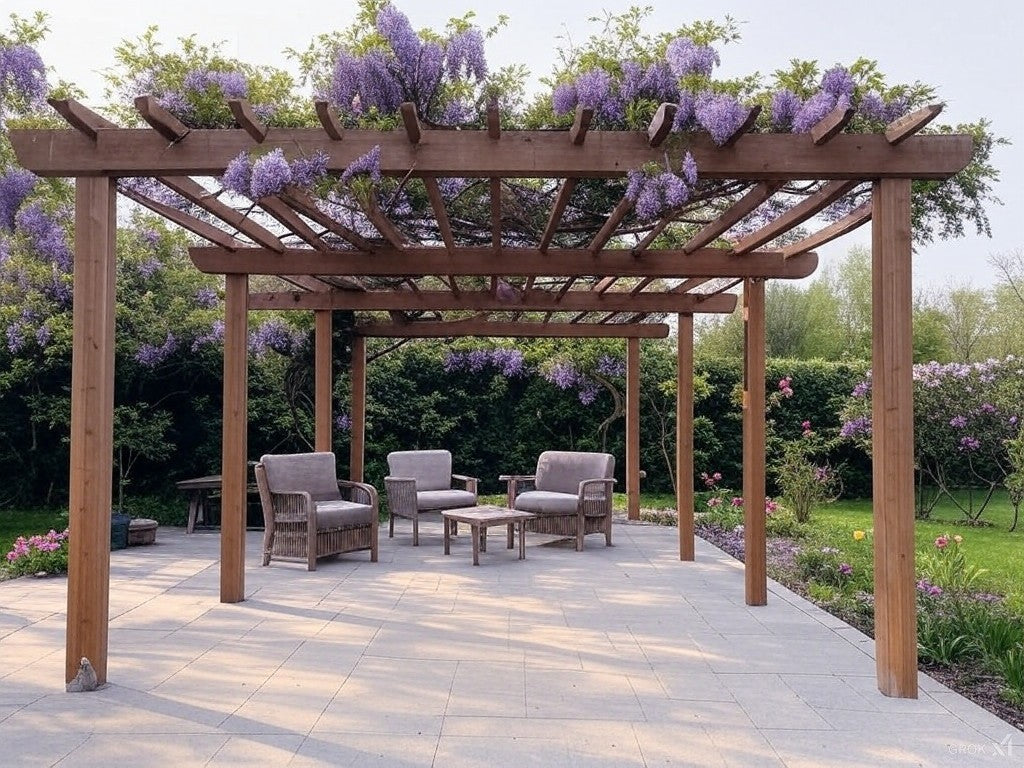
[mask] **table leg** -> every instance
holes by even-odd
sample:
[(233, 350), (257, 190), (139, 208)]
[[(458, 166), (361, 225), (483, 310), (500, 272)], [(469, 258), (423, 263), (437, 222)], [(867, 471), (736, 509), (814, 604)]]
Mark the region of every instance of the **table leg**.
[(523, 520), (518, 521), (519, 537), (519, 559), (521, 560), (525, 559), (525, 521)]
[(481, 537), (482, 530), (479, 524), (471, 524), (471, 535), (473, 543), (473, 566), (479, 566), (479, 560)]
[(480, 537), (480, 552), (486, 552), (487, 538), (487, 532), (486, 525), (481, 524), (479, 529)]
[(514, 523), (507, 523), (507, 548), (510, 549), (514, 548)]
[(198, 503), (197, 498), (198, 494), (196, 492), (192, 492), (189, 497), (189, 504), (186, 533), (190, 534), (194, 532), (198, 510)]
[(451, 521), (446, 518), (443, 518), (443, 522), (444, 534), (443, 538), (444, 546), (444, 555), (450, 555), (450, 529)]

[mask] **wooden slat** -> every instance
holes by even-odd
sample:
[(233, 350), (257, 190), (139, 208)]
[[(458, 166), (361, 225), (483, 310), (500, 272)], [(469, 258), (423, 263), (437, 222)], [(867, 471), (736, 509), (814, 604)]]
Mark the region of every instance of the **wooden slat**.
[(579, 146), (584, 143), (586, 136), (592, 122), (594, 110), (578, 105), (575, 113), (574, 122), (569, 132), (570, 142), (574, 145)]
[(721, 213), (717, 218), (706, 225), (685, 244), (682, 249), (686, 253), (693, 253), (698, 249), (707, 246), (741, 220), (752, 212), (774, 194), (782, 185), (782, 181), (768, 181), (758, 183), (738, 200), (729, 208)]
[(852, 118), (855, 113), (855, 109), (837, 106), (811, 128), (810, 133), (814, 145), (820, 146), (829, 141), (842, 131)]
[(649, 285), (653, 282), (655, 278), (646, 277), (639, 280), (637, 284), (633, 286), (630, 292), (632, 295), (636, 295), (642, 292)]
[(602, 317), (597, 323), (602, 324), (610, 323), (610, 321), (622, 313), (618, 312), (609, 312)]
[(617, 277), (611, 276), (603, 277), (591, 288), (595, 293), (602, 294), (609, 290), (618, 279)]
[(652, 148), (657, 148), (663, 143), (670, 133), (675, 117), (678, 108), (676, 104), (666, 103), (662, 103), (659, 107), (651, 121), (647, 131), (648, 145)]
[(310, 291), (319, 292), (323, 292), (331, 290), (331, 286), (323, 281), (312, 276), (300, 275), (280, 275), (281, 279), (297, 287)]
[(48, 103), (76, 130), (89, 140), (95, 142), (99, 136), (101, 131), (114, 129), (118, 129), (117, 125), (89, 109), (74, 99), (60, 99), (48, 98)]
[(703, 277), (701, 278), (689, 278), (673, 288), (669, 289), (669, 292), (676, 293), (686, 293), (703, 284), (708, 282), (712, 279), (707, 277)]
[(486, 116), (487, 132), (490, 139), (497, 140), (501, 138), (500, 117), (499, 107), (497, 102), (492, 100), (488, 104), (486, 110)]
[(157, 179), (176, 193), (229, 224), (261, 246), (277, 253), (282, 253), (286, 247), (277, 236), (259, 224), (249, 219), (245, 215), (220, 201), (216, 196), (194, 180), (186, 176), (164, 176)]
[(247, 245), (233, 237), (223, 230), (172, 207), (154, 200), (126, 187), (119, 189), (120, 194), (153, 211), (170, 221), (219, 246), (231, 251), (236, 251)]
[(641, 241), (631, 249), (632, 255), (638, 256), (651, 245), (654, 241), (674, 219), (674, 214), (663, 217), (658, 221)]
[(245, 545), (247, 498), (247, 441), (248, 337), (247, 314), (248, 279), (246, 275), (230, 275), (225, 277), (224, 360), (223, 390), (221, 520), (220, 549), (220, 602), (235, 603), (245, 600)]
[(332, 312), (328, 310), (319, 310), (314, 312), (314, 399), (315, 421), (314, 447), (316, 451), (333, 451), (333, 422), (332, 327)]
[(113, 179), (76, 179), (75, 192), (76, 219), (71, 390), (69, 506), (69, 544), (65, 676), (66, 683), (76, 676), (82, 656), (89, 658), (101, 685), (107, 681), (110, 546), (113, 431), (116, 199)]
[(916, 698), (918, 691), (916, 599), (915, 595), (913, 361), (912, 316), (911, 181), (882, 180), (873, 187), (872, 270), (872, 424), (876, 675), (880, 691), (887, 696)]
[(324, 131), (331, 140), (338, 141), (342, 140), (344, 135), (344, 127), (336, 111), (327, 101), (317, 100), (314, 105), (317, 116)]
[(378, 230), (381, 235), (395, 248), (401, 250), (406, 244), (406, 239), (381, 209), (375, 194), (371, 192), (367, 198), (363, 208), (364, 213), (370, 221)]
[(639, 339), (630, 337), (627, 341), (626, 369), (626, 403), (625, 408), (626, 430), (626, 473), (627, 517), (631, 520), (638, 520), (640, 509), (640, 354)]
[(942, 112), (944, 105), (940, 103), (926, 106), (894, 121), (887, 126), (884, 134), (887, 141), (892, 145), (898, 145), (916, 133), (929, 123)]
[(436, 179), (425, 176), (423, 182), (437, 222), (439, 231), (448, 253), (454, 252), (455, 245), (451, 227), (445, 204)]
[(411, 102), (403, 102), (400, 106), (400, 111), (407, 137), (410, 143), (415, 145), (420, 143), (422, 136), (422, 132), (415, 104)]
[(561, 300), (569, 291), (575, 282), (576, 278), (574, 277), (570, 277), (564, 281), (562, 285), (557, 292), (556, 296), (558, 300)]
[(695, 559), (694, 478), (694, 323), (692, 314), (678, 314), (677, 322), (676, 475), (676, 487), (678, 522), (679, 556), (681, 561), (691, 561)]
[(734, 146), (738, 140), (749, 132), (753, 128), (762, 109), (761, 105), (756, 105), (749, 110), (747, 116), (741, 125), (726, 140), (722, 145), (723, 148)]
[(546, 226), (539, 244), (539, 248), (543, 253), (547, 250), (561, 221), (566, 207), (576, 186), (577, 178), (566, 178), (562, 183), (557, 194)]
[(737, 255), (748, 253), (781, 235), (810, 218), (858, 186), (857, 182), (838, 180), (826, 183), (820, 190), (798, 203), (767, 225), (744, 237), (733, 246), (732, 252)]
[(366, 412), (366, 344), (365, 337), (356, 335), (352, 339), (351, 370), (350, 425), (350, 472), (349, 479), (358, 482), (363, 482), (364, 470)]
[(531, 338), (536, 337), (567, 338), (666, 338), (670, 328), (665, 324), (629, 324), (607, 325), (592, 323), (574, 323), (502, 322), (473, 319), (447, 322), (417, 321), (402, 324), (390, 323), (377, 323), (357, 325), (354, 332), (359, 335), (370, 337), (414, 338), (477, 337), (508, 337)]
[(491, 218), (492, 240), (492, 248), (498, 251), (501, 247), (501, 239), (502, 227), (501, 222), (502, 208), (501, 178), (490, 178), (490, 198)]
[(742, 411), (743, 417), (743, 464), (745, 601), (748, 606), (765, 605), (767, 601), (766, 540), (766, 527), (764, 502), (766, 491), (765, 452), (766, 448), (765, 323), (765, 286), (763, 280), (744, 280), (743, 302), (744, 320), (744, 385)]
[(297, 212), (317, 223), (328, 231), (340, 237), (364, 252), (371, 252), (377, 249), (375, 245), (350, 228), (340, 223), (322, 211), (317, 205), (316, 201), (304, 190), (295, 186), (290, 186), (280, 195), (280, 199)]
[[(433, 131), (429, 142), (412, 147), (403, 132), (347, 131), (343, 142), (332, 141), (321, 128), (273, 128), (265, 141), (284, 148), (287, 157), (311, 156), (321, 149), (328, 155), (328, 170), (339, 173), (375, 146), (381, 146), (381, 173), (398, 177), (413, 176), (544, 178), (622, 177), (649, 162), (662, 162), (664, 150), (648, 147), (644, 131), (591, 131), (585, 144), (566, 152), (564, 131), (503, 131), (501, 142), (492, 141), (484, 131)], [(687, 147), (699, 167), (702, 179), (786, 180), (904, 178), (943, 179), (963, 169), (971, 159), (974, 141), (968, 135), (913, 135), (894, 148), (882, 135), (841, 134), (822, 147), (816, 147), (801, 134), (750, 134), (725, 152), (704, 135), (691, 136)], [(96, 132), (95, 141), (65, 129), (12, 129), (8, 134), (20, 165), (42, 176), (136, 175), (141, 176), (186, 175), (219, 176), (240, 152), (252, 149), (252, 138), (241, 129), (192, 130), (190, 138), (168, 153), (164, 138), (147, 129), (109, 129)]]
[(797, 242), (784, 247), (782, 253), (784, 258), (788, 258), (810, 250), (814, 249), (854, 230), (871, 220), (872, 210), (871, 202), (869, 200), (841, 219), (813, 234)]
[(314, 248), (321, 250), (329, 250), (330, 246), (300, 218), (298, 214), (282, 200), (277, 197), (264, 197), (257, 202), (259, 206), (286, 227), (294, 234)]
[[(401, 291), (334, 292), (326, 293), (298, 292), (273, 292), (252, 294), (249, 306), (254, 309), (345, 309), (355, 311), (386, 310), (426, 311), (430, 310), (509, 311), (510, 305), (494, 296), (488, 291), (462, 291), (457, 297), (449, 291)], [(599, 312), (615, 311), (622, 312), (640, 311), (656, 313), (667, 312), (732, 312), (736, 304), (736, 296), (729, 294), (719, 294), (707, 297), (690, 294), (662, 294), (646, 293), (634, 296), (627, 292), (609, 292), (599, 297), (590, 291), (570, 291), (560, 299), (551, 291), (533, 289), (525, 292), (514, 308), (518, 311), (551, 311), (577, 312), (585, 310)]]
[(228, 105), (237, 123), (256, 143), (263, 143), (269, 130), (258, 118), (247, 100), (233, 99), (228, 101)]
[(604, 246), (613, 235), (624, 217), (632, 210), (635, 201), (631, 200), (627, 197), (623, 197), (616, 206), (606, 220), (601, 229), (593, 239), (587, 249), (592, 255), (596, 255)]
[(504, 248), (496, 254), (491, 248), (461, 248), (451, 255), (443, 248), (381, 249), (373, 259), (362, 252), (336, 250), (320, 253), (304, 248), (287, 248), (281, 255), (267, 249), (249, 248), (233, 254), (217, 248), (194, 247), (189, 250), (193, 263), (203, 272), (218, 274), (241, 272), (252, 274), (291, 274), (396, 276), (423, 275), (492, 276), (496, 264), (504, 265), (500, 271), (511, 276), (551, 277), (554, 271), (562, 275), (683, 278), (692, 277), (762, 277), (799, 279), (812, 274), (818, 265), (817, 255), (811, 252), (784, 259), (780, 252), (759, 251), (742, 256), (734, 256), (724, 249), (708, 248), (688, 254), (678, 250), (647, 251), (641, 258), (634, 258), (627, 249), (607, 249), (594, 254), (584, 249), (560, 249), (556, 263), (539, 249), (523, 248)]
[(147, 123), (170, 142), (175, 143), (185, 138), (191, 129), (158, 103), (154, 97), (147, 95), (135, 97), (134, 103), (137, 110)]

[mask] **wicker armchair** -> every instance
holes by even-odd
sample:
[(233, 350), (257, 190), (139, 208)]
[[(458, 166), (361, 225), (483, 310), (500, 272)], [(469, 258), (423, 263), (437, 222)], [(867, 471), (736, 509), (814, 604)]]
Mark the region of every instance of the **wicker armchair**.
[(271, 559), (306, 561), (309, 571), (316, 570), (318, 558), (349, 552), (369, 549), (371, 562), (378, 561), (378, 499), (376, 490), (369, 484), (337, 480), (335, 456), (330, 451), (298, 454), (264, 455), (256, 466), (255, 473), (265, 520), (264, 548), (262, 565), (267, 566)]
[[(536, 517), (526, 523), (526, 530), (575, 538), (576, 550), (583, 551), (585, 534), (604, 532), (607, 546), (611, 546), (614, 458), (612, 454), (562, 451), (547, 451), (540, 454), (535, 475), (502, 475), (499, 479), (507, 482), (509, 508), (535, 513)], [(536, 489), (520, 492), (519, 484), (532, 483)]]
[[(420, 513), (477, 506), (477, 478), (452, 473), (452, 457), (448, 450), (415, 450), (388, 453), (389, 476), (384, 480), (389, 512), (389, 537), (394, 537), (394, 521), (396, 516), (411, 519), (413, 528), (413, 545), (418, 547), (418, 522)], [(464, 483), (464, 489), (452, 488), (453, 481)]]

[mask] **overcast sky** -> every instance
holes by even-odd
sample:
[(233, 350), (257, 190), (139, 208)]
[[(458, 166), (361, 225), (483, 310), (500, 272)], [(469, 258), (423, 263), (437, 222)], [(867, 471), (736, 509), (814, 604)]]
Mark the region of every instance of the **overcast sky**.
[[(968, 281), (981, 288), (996, 280), (987, 258), (1024, 248), (1020, 217), (1024, 201), (1024, 139), (1021, 135), (1020, 80), (1024, 67), (1019, 37), (1024, 27), (1024, 4), (1007, 0), (982, 0), (968, 4), (946, 0), (866, 0), (845, 4), (804, 1), (724, 0), (714, 4), (656, 3), (648, 27), (649, 31), (669, 30), (696, 19), (730, 16), (741, 23), (742, 41), (721, 49), (721, 76), (772, 72), (794, 58), (818, 60), (823, 67), (850, 63), (860, 56), (876, 59), (891, 83), (919, 80), (935, 87), (947, 107), (940, 120), (953, 124), (987, 118), (995, 134), (1010, 139), (1014, 144), (995, 150), (994, 163), (1002, 175), (995, 192), (1005, 205), (991, 208), (992, 238), (976, 236), (925, 246), (915, 255), (916, 286), (931, 290)], [(38, 9), (48, 13), (51, 32), (39, 50), (58, 77), (78, 83), (88, 93), (86, 104), (102, 105), (103, 86), (100, 72), (114, 63), (113, 48), (123, 39), (140, 35), (148, 25), (158, 25), (164, 46), (172, 47), (180, 36), (195, 33), (202, 43), (223, 42), (223, 52), (251, 63), (291, 68), (283, 53), (287, 47), (302, 49), (318, 34), (348, 26), (355, 14), (355, 3), (335, 0), (281, 4), (248, 0), (180, 0), (158, 3), (105, 0), (58, 0), (54, 1), (4, 0), (4, 8), (26, 16)], [(479, 26), (492, 26), (500, 11), (510, 16), (508, 25), (486, 45), (491, 68), (519, 62), (529, 67), (535, 81), (552, 70), (556, 47), (568, 40), (580, 42), (600, 28), (588, 19), (595, 7), (621, 13), (630, 3), (616, 0), (598, 4), (552, 0), (518, 0), (508, 4), (471, 3), (460, 0), (397, 3), (415, 26), (440, 28), (449, 17), (477, 9)], [(821, 250), (823, 264), (835, 260), (854, 244), (871, 242), (868, 225)]]

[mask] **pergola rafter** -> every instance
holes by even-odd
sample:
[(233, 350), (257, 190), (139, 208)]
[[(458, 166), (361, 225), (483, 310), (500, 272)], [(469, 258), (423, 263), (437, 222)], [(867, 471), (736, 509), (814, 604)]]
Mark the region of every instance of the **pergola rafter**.
[[(327, 102), (316, 102), (317, 128), (278, 128), (262, 124), (246, 101), (231, 102), (238, 129), (194, 129), (184, 125), (145, 95), (135, 101), (146, 128), (121, 128), (72, 100), (52, 102), (73, 130), (27, 129), (9, 131), (20, 165), (41, 176), (77, 177), (71, 500), (71, 528), (94, 536), (71, 536), (67, 659), (69, 680), (84, 654), (92, 660), (101, 683), (106, 679), (106, 622), (108, 594), (97, 532), (109, 523), (111, 462), (115, 177), (152, 177), (202, 212), (201, 218), (124, 184), (123, 194), (216, 245), (189, 251), (199, 269), (226, 276), (221, 598), (225, 603), (244, 599), (246, 312), (251, 309), (312, 310), (316, 319), (316, 446), (331, 447), (331, 311), (387, 312), (392, 321), (358, 315), (352, 355), (351, 474), (362, 480), (367, 336), (602, 336), (627, 338), (626, 417), (626, 486), (631, 518), (639, 513), (639, 339), (665, 335), (661, 315), (677, 313), (679, 334), (677, 471), (680, 487), (680, 558), (692, 559), (693, 314), (734, 310), (736, 285), (744, 284), (744, 496), (755, 502), (764, 494), (764, 281), (798, 278), (811, 274), (819, 262), (813, 249), (873, 219), (876, 583), (881, 590), (876, 627), (878, 687), (891, 696), (917, 695), (914, 623), (911, 401), (910, 181), (947, 178), (963, 169), (971, 159), (972, 138), (964, 135), (916, 135), (942, 108), (934, 105), (894, 122), (883, 134), (842, 134), (852, 114), (839, 108), (801, 135), (752, 133), (757, 111), (721, 147), (702, 133), (676, 143), (671, 132), (676, 105), (661, 105), (646, 131), (593, 131), (593, 112), (580, 109), (566, 131), (503, 131), (496, 105), (488, 108), (480, 130), (440, 130), (423, 125), (411, 104), (401, 108), (402, 127), (390, 132), (349, 129)], [(371, 194), (342, 207), (321, 204), (299, 188), (237, 208), (192, 177), (220, 177), (234, 157), (255, 147), (281, 149), (289, 160), (322, 152), (335, 175), (378, 146), (381, 173), (405, 184), (423, 183), (434, 222), (404, 219)], [(698, 164), (700, 180), (690, 201), (653, 222), (638, 221), (621, 181), (629, 170), (679, 157), (682, 144)], [(763, 510), (746, 504), (746, 601), (754, 606), (766, 601)], [(482, 212), (470, 222), (442, 195), (441, 179), (469, 179)], [(871, 185), (870, 202), (814, 232), (800, 229), (833, 203)], [(806, 197), (761, 227), (751, 227), (749, 217), (775, 194), (802, 192)], [(583, 210), (581, 187), (603, 179), (613, 209)], [(298, 290), (249, 293), (249, 275), (276, 275)], [(551, 203), (539, 224), (518, 208), (524, 191)], [(712, 244), (744, 223), (748, 232), (727, 249)], [(661, 235), (683, 247), (656, 249)], [(787, 244), (776, 250), (758, 250), (779, 238)], [(271, 222), (253, 220), (262, 210)]]

